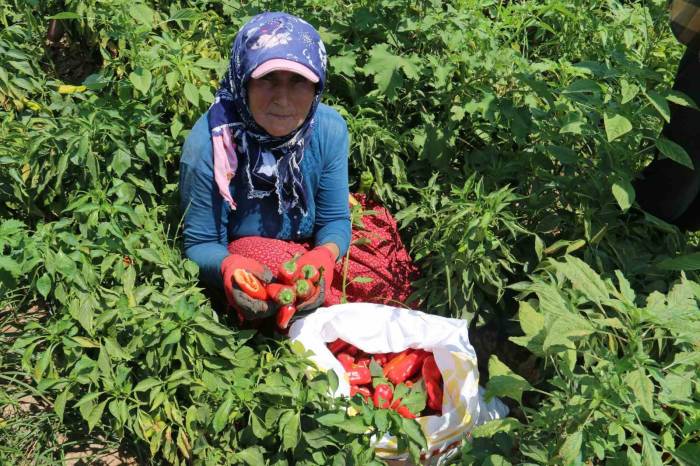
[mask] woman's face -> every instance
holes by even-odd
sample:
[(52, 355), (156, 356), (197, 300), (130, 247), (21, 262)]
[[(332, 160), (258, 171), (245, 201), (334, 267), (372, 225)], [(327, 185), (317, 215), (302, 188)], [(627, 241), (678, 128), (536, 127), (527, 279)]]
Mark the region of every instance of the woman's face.
[(315, 92), (315, 84), (298, 74), (283, 70), (271, 72), (258, 79), (250, 79), (248, 83), (248, 100), (250, 110), (255, 121), (272, 136), (278, 137), (288, 135), (298, 128), (305, 120), (313, 103)]

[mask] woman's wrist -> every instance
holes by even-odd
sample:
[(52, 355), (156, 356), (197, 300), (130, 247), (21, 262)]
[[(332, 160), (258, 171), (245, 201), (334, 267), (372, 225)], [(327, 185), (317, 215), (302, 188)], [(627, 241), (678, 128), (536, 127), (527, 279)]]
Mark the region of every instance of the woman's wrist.
[(335, 243), (330, 242), (317, 246), (324, 248), (330, 252), (333, 262), (337, 261), (340, 253), (340, 249), (339, 248)]

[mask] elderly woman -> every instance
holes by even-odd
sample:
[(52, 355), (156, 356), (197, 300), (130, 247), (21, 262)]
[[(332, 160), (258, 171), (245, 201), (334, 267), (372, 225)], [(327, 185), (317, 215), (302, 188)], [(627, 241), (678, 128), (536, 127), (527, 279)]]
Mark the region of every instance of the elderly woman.
[(266, 317), (277, 311), (272, 300), (253, 299), (237, 288), (232, 277), (235, 270), (242, 268), (268, 283), (282, 262), (298, 255), (297, 267), (310, 264), (323, 271), (323, 287), (298, 308), (307, 310), (339, 302), (342, 286), (340, 260), (347, 253), (351, 239), (348, 178), (348, 131), (345, 121), (336, 111), (320, 102), (326, 79), (326, 52), (318, 32), (304, 20), (284, 13), (264, 13), (254, 17), (241, 28), (233, 43), (229, 67), (209, 111), (197, 121), (185, 143), (180, 166), (181, 205), (184, 211), (184, 239), (187, 256), (199, 265), (202, 280), (212, 293), (225, 295), (226, 302), (247, 319)]

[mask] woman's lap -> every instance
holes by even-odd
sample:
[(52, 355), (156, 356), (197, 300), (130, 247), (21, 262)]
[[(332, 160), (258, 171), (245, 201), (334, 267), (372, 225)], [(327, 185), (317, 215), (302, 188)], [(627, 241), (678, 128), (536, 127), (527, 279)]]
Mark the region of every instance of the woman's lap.
[[(395, 220), (386, 209), (377, 204), (360, 197), (360, 201), (367, 210), (372, 210), (375, 214), (362, 216), (363, 229), (353, 229), (347, 264), (347, 273), (344, 272), (345, 258), (336, 264), (331, 292), (331, 296), (326, 298), (326, 305), (341, 303), (344, 288), (347, 302), (375, 302), (391, 304), (404, 303), (411, 293), (411, 281), (416, 278), (417, 271), (402, 243)], [(229, 252), (238, 254), (255, 259), (268, 266), (274, 274), (282, 263), (290, 259), (296, 254), (303, 254), (313, 246), (309, 243), (300, 243), (260, 237), (243, 237), (229, 243)]]

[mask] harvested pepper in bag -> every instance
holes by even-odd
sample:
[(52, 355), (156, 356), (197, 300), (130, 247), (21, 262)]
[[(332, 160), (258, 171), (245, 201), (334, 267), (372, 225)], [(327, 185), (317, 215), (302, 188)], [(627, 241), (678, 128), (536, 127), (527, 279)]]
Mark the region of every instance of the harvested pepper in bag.
[(370, 358), (366, 355), (362, 354), (364, 355), (358, 355), (357, 359), (356, 360), (356, 364), (365, 367), (369, 367), (370, 362), (371, 362)]
[(346, 341), (340, 339), (336, 339), (336, 340), (328, 344), (328, 348), (331, 352), (332, 354), (336, 355), (342, 351), (349, 346), (349, 343), (345, 342)]
[(288, 326), (291, 319), (297, 311), (296, 307), (292, 304), (288, 304), (282, 306), (278, 311), (276, 320), (277, 324), (280, 329), (286, 329)]
[(295, 281), (297, 273), (298, 268), (296, 262), (299, 256), (295, 256), (288, 261), (282, 263), (278, 270), (278, 280), (285, 284), (289, 285), (293, 285)]
[(283, 305), (294, 304), (296, 299), (296, 294), (294, 290), (290, 285), (286, 285), (277, 283), (272, 283), (267, 285), (267, 292), (270, 298), (278, 304)]
[(385, 384), (380, 384), (375, 387), (373, 395), (373, 402), (376, 408), (389, 408), (393, 399), (393, 389), (389, 385)]
[(374, 360), (380, 365), (383, 366), (391, 359), (392, 354), (390, 353), (383, 353), (381, 354), (377, 354), (373, 355)]
[(357, 356), (360, 351), (358, 348), (351, 344), (348, 344), (348, 345), (344, 350), (346, 353), (351, 355), (352, 356)]
[(422, 364), (428, 353), (416, 350), (406, 350), (390, 361), (384, 368), (384, 376), (396, 385), (402, 383), (413, 376), (421, 367)]
[(362, 385), (367, 384), (371, 382), (371, 375), (370, 370), (366, 367), (359, 366), (357, 365), (353, 365), (350, 370), (346, 371), (350, 385)]
[(417, 416), (408, 409), (405, 405), (401, 404), (402, 398), (397, 398), (399, 399), (394, 400), (391, 405), (391, 409), (395, 411), (404, 418), (415, 419)]
[(436, 363), (433, 355), (431, 354), (424, 361), (422, 369), (422, 375), (426, 389), (427, 400), (426, 404), (431, 409), (438, 411), (442, 411), (443, 393), (443, 385), (442, 376)]
[(350, 371), (355, 363), (355, 361), (353, 357), (346, 353), (339, 353), (336, 357), (341, 363), (341, 364), (346, 371)]
[(350, 395), (351, 397), (358, 393), (362, 395), (365, 400), (366, 402), (368, 398), (372, 396), (371, 390), (368, 387), (364, 386), (351, 385), (350, 390)]

